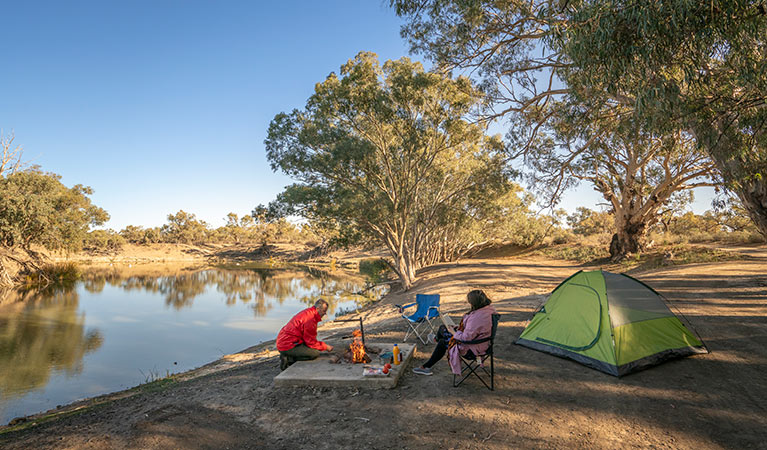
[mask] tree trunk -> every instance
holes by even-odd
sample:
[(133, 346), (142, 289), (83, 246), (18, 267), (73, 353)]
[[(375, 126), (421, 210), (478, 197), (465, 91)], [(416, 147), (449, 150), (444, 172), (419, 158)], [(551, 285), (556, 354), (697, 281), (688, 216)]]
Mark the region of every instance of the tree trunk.
[(741, 183), (741, 187), (737, 192), (738, 196), (762, 235), (767, 239), (767, 180), (763, 177), (759, 179), (754, 179), (747, 182)]
[(762, 235), (767, 239), (767, 178), (767, 160), (764, 148), (751, 148), (746, 152), (741, 152), (744, 146), (743, 138), (733, 134), (732, 129), (738, 129), (737, 120), (726, 117), (714, 123), (696, 122), (690, 126), (697, 140), (705, 145), (709, 154), (715, 162), (727, 187), (731, 188), (737, 195)]
[(415, 270), (404, 255), (399, 255), (392, 252), (393, 261), (392, 268), (398, 276), (404, 291), (411, 289), (415, 279)]
[(645, 240), (646, 234), (646, 224), (642, 223), (633, 223), (628, 220), (625, 224), (618, 224), (617, 231), (613, 236), (610, 245), (610, 254), (611, 260), (616, 261), (621, 259), (627, 255), (633, 253), (637, 253), (643, 251), (646, 244)]

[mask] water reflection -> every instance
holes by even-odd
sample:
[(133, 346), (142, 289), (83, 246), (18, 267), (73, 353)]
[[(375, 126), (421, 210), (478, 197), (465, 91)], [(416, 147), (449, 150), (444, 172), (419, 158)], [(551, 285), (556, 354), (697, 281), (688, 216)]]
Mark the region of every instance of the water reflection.
[(84, 288), (92, 293), (100, 293), (107, 285), (118, 287), (126, 291), (144, 291), (163, 295), (167, 306), (178, 310), (192, 306), (195, 298), (207, 291), (209, 287), (215, 287), (216, 291), (222, 293), (226, 304), (231, 305), (239, 303), (249, 304), (256, 317), (265, 316), (274, 306), (274, 301), (281, 306), (286, 299), (297, 300), (308, 305), (320, 297), (329, 302), (331, 315), (339, 303), (352, 302), (363, 303), (378, 298), (384, 294), (383, 288), (364, 290), (359, 287), (365, 283), (360, 279), (341, 272), (331, 272), (315, 268), (301, 267), (276, 269), (266, 268), (235, 269), (219, 268), (185, 268), (170, 275), (159, 275), (150, 271), (143, 274), (140, 267), (125, 267), (91, 268), (84, 277)]
[(78, 295), (70, 286), (68, 289), (49, 289), (43, 292), (5, 292), (1, 304), (6, 303), (0, 315), (0, 398), (13, 398), (22, 395), (27, 391), (45, 386), (53, 371), (64, 371), (69, 377), (82, 371), (82, 360), (84, 355), (99, 348), (103, 341), (101, 334), (96, 330), (85, 330), (85, 314), (78, 312)]
[(168, 265), (86, 267), (80, 281), (39, 291), (0, 292), (0, 422), (5, 423), (14, 417), (35, 413), (81, 398), (126, 388), (146, 381), (144, 374), (184, 371), (205, 364), (226, 353), (235, 352), (276, 336), (278, 330), (294, 314), (320, 297), (330, 304), (328, 319), (332, 319), (340, 308), (367, 302), (383, 295), (385, 288), (366, 290), (365, 279), (339, 271), (332, 272), (302, 267), (273, 269), (258, 267), (245, 268), (175, 267)]

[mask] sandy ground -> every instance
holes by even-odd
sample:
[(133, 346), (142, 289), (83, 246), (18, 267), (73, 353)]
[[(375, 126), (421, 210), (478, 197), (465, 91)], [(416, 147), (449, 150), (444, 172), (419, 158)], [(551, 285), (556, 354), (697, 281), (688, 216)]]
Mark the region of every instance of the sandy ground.
[[(445, 448), (505, 449), (510, 448), (767, 448), (767, 247), (748, 248), (748, 259), (724, 263), (673, 266), (634, 275), (660, 291), (689, 320), (712, 352), (674, 361), (618, 379), (570, 361), (512, 344), (535, 309), (558, 283), (580, 268), (572, 263), (528, 256), (466, 261), (435, 266), (422, 271), (414, 289), (407, 293), (394, 293), (363, 313), (369, 340), (387, 341), (401, 339), (404, 329), (393, 305), (412, 299), (415, 293), (442, 293), (444, 309), (458, 316), (465, 309), (464, 294), (474, 288), (486, 289), (502, 316), (496, 343), (496, 391), (490, 392), (473, 379), (455, 389), (446, 362), (439, 362), (431, 378), (406, 372), (395, 390), (375, 390), (340, 388), (274, 388), (272, 378), (280, 372), (272, 342), (257, 346), (166, 382), (65, 408), (79, 410), (51, 421), (34, 417), (25, 429), (0, 433), (0, 447), (11, 449), (44, 448), (100, 449), (105, 448), (316, 448), (323, 449), (356, 448), (386, 449)], [(351, 329), (330, 322), (320, 332), (333, 345)], [(419, 346), (415, 363), (425, 361), (434, 346)]]
[[(124, 244), (120, 250), (115, 251), (70, 253), (60, 252), (49, 253), (42, 249), (36, 249), (41, 253), (46, 255), (56, 262), (90, 262), (95, 263), (112, 262), (127, 263), (209, 261), (242, 261), (265, 260), (289, 261), (296, 260), (313, 248), (301, 243), (287, 243), (277, 242), (269, 245), (265, 248), (256, 244), (202, 244), (198, 245), (161, 243), (144, 245)], [(379, 257), (385, 255), (385, 251), (345, 251), (339, 250), (317, 257), (312, 257), (311, 261), (326, 263), (333, 261), (346, 264), (356, 264), (362, 259), (372, 257)]]
[(216, 244), (190, 245), (186, 244), (170, 244), (161, 243), (145, 245), (124, 244), (119, 251), (67, 253), (50, 253), (50, 258), (58, 262), (70, 261), (74, 262), (103, 263), (118, 263), (178, 262), (226, 260), (251, 259), (266, 259), (272, 254), (277, 258), (295, 254), (307, 250), (304, 246), (297, 244), (277, 244), (269, 246), (271, 252), (267, 255), (258, 245)]

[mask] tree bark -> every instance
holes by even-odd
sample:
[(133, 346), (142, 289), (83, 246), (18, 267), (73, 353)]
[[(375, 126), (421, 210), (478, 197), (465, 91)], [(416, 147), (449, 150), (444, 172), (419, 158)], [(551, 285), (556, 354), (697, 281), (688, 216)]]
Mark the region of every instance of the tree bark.
[(756, 225), (762, 235), (767, 239), (767, 180), (762, 179), (755, 179), (745, 183), (741, 183), (741, 188), (736, 192), (743, 205)]
[(613, 236), (610, 245), (610, 256), (613, 261), (618, 260), (629, 254), (644, 251), (646, 244), (646, 223), (626, 222), (617, 226), (617, 231)]
[(398, 276), (400, 280), (403, 290), (407, 291), (411, 289), (415, 279), (414, 275), (415, 271), (413, 267), (408, 262), (407, 258), (404, 257), (404, 255), (394, 255), (395, 264), (394, 269)]
[[(692, 123), (690, 127), (697, 140), (704, 144), (709, 154), (715, 162), (722, 178), (726, 184), (739, 198), (762, 235), (767, 239), (767, 178), (767, 159), (764, 148), (751, 148), (746, 152), (740, 152), (745, 144), (743, 140), (734, 135), (732, 130), (738, 127), (723, 119), (713, 123)], [(738, 120), (732, 120), (736, 125)], [(728, 123), (727, 127), (722, 123)]]

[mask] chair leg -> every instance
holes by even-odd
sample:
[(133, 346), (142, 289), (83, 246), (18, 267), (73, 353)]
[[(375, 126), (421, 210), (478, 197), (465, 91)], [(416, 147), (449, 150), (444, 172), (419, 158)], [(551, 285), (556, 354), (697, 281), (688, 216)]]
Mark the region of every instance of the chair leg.
[(422, 337), (419, 331), (424, 322), (417, 322), (415, 327), (412, 322), (408, 321), (409, 328), (406, 333), (405, 338), (404, 336), (403, 342), (406, 342), (408, 337), (411, 335), (415, 335), (424, 345), (427, 345), (427, 340)]
[(490, 390), (494, 392), (494, 358), (492, 353), (490, 356)]
[[(456, 387), (460, 386), (464, 381), (472, 375), (472, 373), (478, 376), (475, 371), (476, 369), (475, 365), (475, 361), (471, 361), (467, 363), (465, 360), (462, 360), (462, 369), (460, 375), (454, 375), (454, 380), (453, 386)], [(456, 377), (460, 377), (458, 376), (463, 377), (456, 384)], [(463, 372), (468, 372), (465, 376)]]
[[(460, 375), (453, 375), (453, 387), (458, 387), (468, 378), (473, 374), (483, 383), (485, 387), (494, 392), (494, 363), (492, 355), (490, 357), (490, 372), (479, 363), (474, 360), (467, 363), (466, 361), (462, 359), (462, 370)], [(490, 384), (476, 371), (480, 368), (490, 380)], [(458, 376), (462, 377), (457, 383), (456, 380)], [(463, 372), (468, 372), (465, 376)]]

